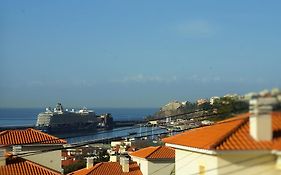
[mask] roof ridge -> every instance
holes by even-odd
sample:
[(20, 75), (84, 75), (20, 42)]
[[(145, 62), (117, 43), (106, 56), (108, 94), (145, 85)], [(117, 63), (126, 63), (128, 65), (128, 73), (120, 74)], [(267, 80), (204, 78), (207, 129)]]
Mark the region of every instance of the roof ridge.
[(95, 165), (92, 167), (91, 168), (91, 169), (86, 175), (100, 167), (104, 162), (99, 162), (99, 163)]
[(10, 131), (8, 130), (3, 130), (5, 131), (1, 131), (0, 134), (1, 135), (5, 134)]
[(209, 149), (214, 149), (218, 146), (224, 141), (232, 135), (240, 128), (245, 124), (248, 122), (249, 118), (248, 117), (246, 118), (242, 118), (237, 120), (241, 120), (239, 124), (235, 127), (229, 131), (223, 136), (214, 143), (211, 145), (210, 145)]
[(46, 136), (54, 138), (55, 139), (49, 140), (45, 140), (41, 142), (43, 143), (54, 140), (59, 140), (65, 142), (66, 142), (66, 140), (58, 138), (58, 137), (45, 133), (38, 130), (31, 128), (29, 128), (24, 131), (29, 130), (30, 130), (35, 132), (39, 134), (42, 134)]
[(162, 147), (163, 146), (156, 146), (158, 147), (144, 158), (148, 158), (150, 156)]
[(101, 166), (104, 162), (100, 162), (91, 168), (95, 169)]
[(23, 161), (29, 164), (37, 167), (42, 168), (46, 170), (51, 171), (57, 173), (59, 173), (60, 175), (61, 172), (54, 170), (50, 168), (46, 167), (45, 166), (34, 162), (23, 158), (25, 161)]
[[(7, 146), (17, 144), (24, 144), (22, 145), (31, 144), (63, 144), (67, 143), (67, 141), (63, 139), (57, 137), (43, 132), (32, 128), (26, 128), (28, 129), (12, 130), (6, 130), (2, 132), (0, 132), (1, 140), (0, 144), (1, 142), (6, 143), (3, 145)], [(25, 140), (24, 142), (22, 139), (27, 138), (29, 137), (31, 137), (34, 139), (27, 139), (30, 141)], [(5, 138), (9, 138), (10, 139), (5, 139)]]
[(41, 168), (45, 170), (50, 171), (53, 173), (55, 173), (60, 174), (61, 172), (54, 170), (50, 168), (46, 167), (45, 166), (34, 162), (30, 160), (28, 160), (24, 158), (20, 157), (16, 157), (16, 159), (20, 160), (17, 162), (10, 163), (5, 166), (7, 166), (11, 167), (16, 165), (14, 164), (25, 164), (25, 163), (30, 165), (33, 166), (38, 167), (36, 168)]

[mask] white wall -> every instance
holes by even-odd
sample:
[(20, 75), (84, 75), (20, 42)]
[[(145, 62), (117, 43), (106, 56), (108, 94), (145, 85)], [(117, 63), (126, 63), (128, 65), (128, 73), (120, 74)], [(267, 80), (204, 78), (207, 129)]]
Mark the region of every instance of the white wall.
[(166, 162), (160, 161), (162, 162), (158, 161), (148, 161), (148, 175), (152, 175), (150, 174), (157, 175), (170, 175), (173, 170), (175, 166), (175, 163), (174, 162), (170, 162), (164, 161)]
[(218, 165), (218, 161), (216, 156), (199, 153), (176, 149), (175, 151), (176, 155), (175, 164), (175, 173), (176, 175), (180, 175), (199, 174), (199, 170), (200, 166), (205, 167), (205, 170), (210, 169), (215, 169), (205, 174), (212, 175), (217, 175), (217, 173), (218, 173), (216, 169)]
[(279, 170), (275, 167), (276, 165), (276, 158), (278, 157), (270, 153), (264, 154), (259, 153), (255, 152), (257, 153), (236, 154), (232, 154), (222, 155), (218, 156), (219, 170), (218, 169), (219, 174), (225, 174), (238, 175), (243, 174), (250, 175), (254, 174), (261, 175), (279, 175), (281, 174), (281, 170)]
[(148, 161), (145, 159), (137, 157), (131, 156), (132, 160), (137, 162), (140, 167), (140, 169), (143, 175), (148, 175)]
[(32, 161), (39, 164), (54, 170), (61, 172), (62, 168), (61, 167), (61, 150), (55, 150), (57, 151), (52, 151), (43, 153), (35, 154), (36, 155), (25, 156), (24, 158), (28, 160)]
[(117, 155), (110, 155), (110, 160), (108, 161), (113, 162), (117, 162), (118, 158), (117, 160)]
[(6, 165), (6, 159), (5, 155), (6, 149), (1, 149), (0, 147), (0, 166), (2, 166)]
[(118, 145), (122, 145), (120, 144), (124, 141), (112, 141), (111, 143), (111, 147), (114, 147)]
[(176, 156), (175, 175), (181, 175), (200, 174), (199, 167), (204, 167), (205, 171), (205, 175), (229, 175), (227, 174), (235, 175), (239, 175), (243, 174), (250, 175), (281, 175), (281, 170), (276, 169), (276, 164), (277, 156), (272, 154), (268, 151), (269, 152), (259, 151), (226, 151), (217, 155), (212, 155), (200, 153), (193, 152), (184, 150), (176, 149)]
[(155, 161), (153, 160), (149, 160), (149, 161), (146, 159), (132, 156), (133, 161), (136, 161), (140, 167), (140, 169), (143, 175), (152, 175), (150, 174), (157, 175), (170, 175), (174, 168), (175, 163), (170, 160), (158, 161), (160, 160)]

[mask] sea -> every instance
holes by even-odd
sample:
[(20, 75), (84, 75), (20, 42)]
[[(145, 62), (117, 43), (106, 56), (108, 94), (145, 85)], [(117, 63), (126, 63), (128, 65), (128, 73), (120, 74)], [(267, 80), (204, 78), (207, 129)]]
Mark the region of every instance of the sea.
[[(128, 135), (131, 133), (137, 133), (131, 136), (142, 136), (158, 134), (164, 133), (167, 130), (156, 127), (142, 127), (144, 126), (136, 127), (132, 127), (114, 128), (113, 130), (103, 131), (97, 131), (97, 132), (85, 135), (77, 133), (73, 135), (68, 134), (56, 135), (61, 138), (65, 138), (70, 143), (79, 143), (87, 141), (91, 141), (116, 137), (122, 137)], [(42, 112), (46, 110), (42, 108), (0, 108), (0, 127), (26, 126), (34, 126), (37, 119), (37, 115)], [(96, 113), (97, 115), (105, 113), (111, 113), (115, 121), (138, 120), (143, 120), (147, 115), (152, 115), (160, 109), (154, 108), (92, 108)]]

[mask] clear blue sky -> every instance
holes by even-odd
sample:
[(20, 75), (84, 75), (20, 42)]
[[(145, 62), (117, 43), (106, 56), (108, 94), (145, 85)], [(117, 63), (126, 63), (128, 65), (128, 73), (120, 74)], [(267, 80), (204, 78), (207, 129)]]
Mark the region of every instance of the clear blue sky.
[(281, 1), (271, 1), (244, 0), (236, 1), (183, 1), (148, 0), (140, 1), (124, 0), (120, 1), (86, 0), (53, 0), (47, 1), (29, 0), (25, 1), (3, 0), (0, 5), (0, 107), (37, 107), (54, 105), (59, 101), (68, 106), (123, 107), (158, 107), (173, 99), (193, 101), (198, 98), (204, 98), (231, 93), (243, 94), (252, 91), (258, 91), (266, 88), (281, 87)]

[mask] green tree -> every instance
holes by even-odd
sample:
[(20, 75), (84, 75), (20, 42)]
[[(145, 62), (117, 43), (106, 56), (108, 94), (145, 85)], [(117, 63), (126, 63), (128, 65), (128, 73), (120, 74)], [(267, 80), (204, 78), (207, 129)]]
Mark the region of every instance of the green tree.
[(80, 160), (68, 166), (63, 167), (64, 171), (64, 174), (68, 174), (68, 173), (81, 169), (86, 167), (86, 161), (84, 160)]

